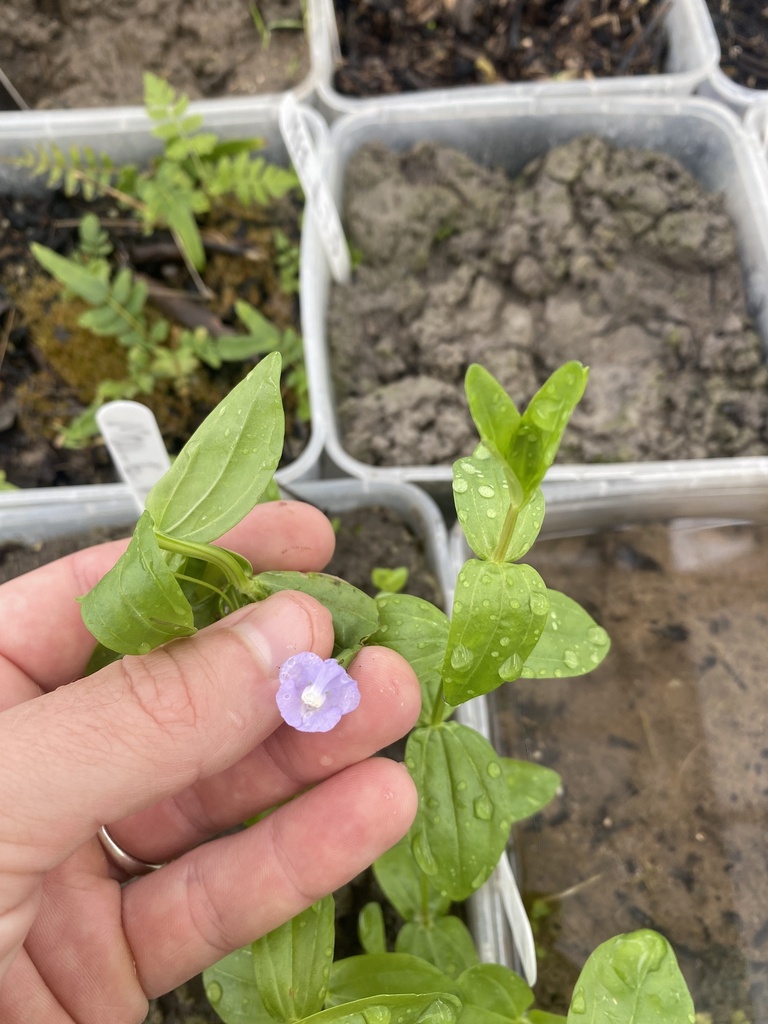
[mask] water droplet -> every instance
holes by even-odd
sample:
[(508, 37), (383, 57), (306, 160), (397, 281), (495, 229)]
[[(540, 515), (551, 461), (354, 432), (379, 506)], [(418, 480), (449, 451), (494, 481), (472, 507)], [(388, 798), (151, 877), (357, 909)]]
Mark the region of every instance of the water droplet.
[(474, 655), (472, 651), (464, 645), (458, 644), (451, 653), (450, 662), (451, 666), (457, 670), (467, 669), (471, 666), (474, 660)]
[(565, 664), (568, 668), (575, 669), (580, 662), (576, 653), (569, 649), (565, 649), (562, 656)]
[(537, 616), (544, 615), (548, 612), (549, 604), (546, 594), (535, 592), (530, 595), (530, 608), (532, 613)]
[(387, 1007), (381, 1006), (374, 1006), (361, 1011), (361, 1015), (366, 1024), (390, 1024), (391, 1018), (391, 1012)]
[(461, 494), (466, 492), (468, 488), (468, 482), (464, 479), (459, 477), (453, 480), (453, 488), (454, 492)]
[(486, 795), (482, 795), (474, 800), (473, 807), (475, 817), (481, 820), (488, 821), (493, 817), (493, 806), (490, 800)]
[(426, 806), (431, 809), (436, 809), (439, 805), (438, 799), (433, 796), (426, 798)]
[(417, 643), (417, 650), (421, 650), (425, 649), (428, 645), (425, 641), (422, 641)]
[(520, 604), (519, 600), (515, 599), (513, 599), (510, 603), (511, 608), (515, 609), (519, 609), (520, 608)]
[(564, 674), (563, 670), (558, 668), (553, 671), (553, 674), (555, 678), (562, 678)]
[(489, 459), (491, 455), (490, 451), (484, 446), (480, 444), (474, 453), (474, 458), (478, 460), (484, 461)]
[(596, 626), (591, 626), (587, 631), (587, 639), (596, 646), (605, 646), (609, 640), (607, 632), (602, 627)]
[(503, 637), (499, 639), (500, 646), (505, 647), (509, 645), (511, 641), (509, 637)]
[(491, 519), (495, 519), (497, 516), (497, 511), (494, 509), (488, 509), (487, 508), (486, 513), (487, 518)]
[(520, 678), (535, 678), (535, 671), (531, 668), (525, 665), (524, 665), (522, 670), (520, 674)]
[(470, 884), (473, 890), (477, 889), (483, 884), (487, 877), (487, 874), (485, 870), (481, 870), (472, 880)]
[(461, 463), (460, 467), (463, 471), (469, 475), (477, 475), (482, 476), (481, 472), (470, 462), (466, 461)]
[(138, 645), (138, 649), (141, 654), (149, 653), (152, 649), (151, 643), (144, 641)]
[(465, 791), (467, 788), (467, 784), (465, 780), (460, 780), (457, 784), (456, 788), (458, 792), (459, 791)]
[(492, 778), (499, 778), (502, 773), (501, 765), (496, 761), (492, 761), (488, 763), (486, 768), (487, 774)]
[(299, 928), (302, 929), (306, 928), (307, 924), (307, 920), (301, 920), (299, 923)]
[(455, 600), (453, 606), (453, 610), (456, 615), (461, 612), (463, 608), (462, 602)]
[(491, 604), (490, 600), (486, 599), (485, 598), (482, 602), (482, 607), (487, 608), (488, 608), (492, 605)]
[(586, 1002), (583, 991), (579, 989), (574, 994), (571, 1004), (570, 1009), (574, 1014), (583, 1015), (586, 1011)]
[(418, 831), (414, 837), (412, 847), (415, 859), (425, 874), (430, 875), (436, 874), (438, 867), (427, 839), (423, 831)]
[(489, 585), (492, 581), (491, 577), (487, 574), (483, 574), (480, 579), (480, 582), (484, 585)]
[(379, 628), (379, 632), (384, 633), (388, 631), (388, 625), (381, 625)]
[(224, 436), (225, 438), (230, 436), (231, 434), (231, 429), (227, 427), (224, 431)]
[(478, 489), (478, 493), (485, 498), (492, 498), (495, 496), (495, 492), (494, 488), (488, 485), (481, 485)]
[(406, 768), (411, 772), (415, 771), (416, 767), (416, 764), (413, 758), (406, 758), (405, 761)]
[(457, 512), (457, 517), (460, 522), (465, 523), (468, 518), (468, 512), (464, 509), (462, 509)]
[(221, 985), (217, 981), (212, 981), (207, 985), (205, 990), (208, 1001), (215, 1007), (221, 1000), (223, 996), (223, 990)]
[(519, 677), (523, 665), (522, 660), (519, 654), (515, 652), (501, 664), (498, 670), (499, 677), (506, 681), (511, 681)]

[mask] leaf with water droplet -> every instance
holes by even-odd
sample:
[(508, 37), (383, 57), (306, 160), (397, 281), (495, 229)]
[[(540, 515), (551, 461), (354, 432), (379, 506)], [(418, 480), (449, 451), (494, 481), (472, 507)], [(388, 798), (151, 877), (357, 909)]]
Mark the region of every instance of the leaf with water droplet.
[(81, 600), (81, 614), (86, 627), (103, 646), (120, 654), (136, 655), (145, 653), (174, 638), (191, 635), (196, 631), (192, 609), (158, 544), (152, 519), (148, 512), (144, 512), (139, 519), (128, 547), (115, 565)]
[(583, 1024), (585, 1017), (593, 1024), (613, 1024), (617, 1021), (627, 1024), (689, 1024), (694, 1012), (693, 1003), (671, 947), (664, 937), (648, 928), (613, 938), (599, 946), (591, 955), (584, 966), (574, 990), (575, 994), (567, 1019), (568, 1024)]
[(351, 956), (338, 961), (333, 965), (326, 1003), (330, 1007), (340, 1006), (355, 1001), (378, 996), (383, 992), (390, 994), (406, 994), (410, 993), (435, 994), (453, 991), (452, 980), (437, 967), (410, 953), (397, 952)]
[(422, 958), (435, 966), (453, 980), (469, 967), (478, 963), (478, 954), (471, 934), (465, 923), (453, 915), (447, 915), (439, 918), (428, 924), (417, 921), (406, 923), (399, 932), (396, 941), (395, 948), (397, 953), (408, 953)]
[(201, 424), (169, 469), (148, 494), (145, 506), (152, 516), (157, 530), (165, 535), (189, 541), (208, 542), (217, 539), (239, 522), (256, 504), (270, 481), (278, 464), (283, 448), (284, 420), (280, 383), (281, 356), (273, 352), (262, 359)]
[[(434, 727), (415, 729), (407, 742), (407, 756), (414, 766), (411, 772), (419, 793), (419, 809), (410, 834), (414, 857), (435, 888), (444, 891), (454, 900), (465, 898), (477, 888), (478, 875), (484, 880), (489, 876), (505, 847), (508, 836), (498, 827), (501, 820), (509, 821), (510, 794), (498, 757), (491, 744), (477, 732), (453, 720)], [(429, 807), (435, 800), (438, 806), (437, 816)], [(477, 816), (476, 809), (480, 805), (484, 816)], [(492, 764), (497, 770), (496, 775), (488, 769)]]
[(451, 902), (447, 895), (442, 895), (425, 874), (416, 860), (407, 836), (374, 862), (373, 873), (384, 894), (405, 921), (420, 919), (427, 923), (447, 913)]
[(509, 788), (510, 799), (509, 808), (512, 822), (521, 821), (539, 812), (551, 802), (560, 787), (561, 781), (559, 774), (550, 768), (534, 762), (502, 757), (500, 760), (503, 773)]
[(298, 915), (253, 943), (254, 968), (263, 1005), (273, 1017), (282, 1021), (302, 1019), (321, 1011), (327, 987), (327, 969), (331, 966), (334, 942), (334, 901), (332, 896), (327, 896)]
[[(538, 573), (530, 565), (488, 562), (471, 559), (461, 569), (457, 584), (462, 590), (461, 610), (454, 609), (442, 671), (445, 697), (450, 704), (458, 705), (474, 695), (491, 692), (505, 681), (500, 675), (498, 655), (500, 648), (504, 646), (504, 659), (511, 670), (515, 653), (521, 667), (533, 650), (546, 623), (549, 606), (546, 587)], [(493, 611), (491, 615), (484, 601), (489, 601)], [(464, 651), (472, 653), (471, 660), (463, 656)]]
[(449, 628), (448, 618), (442, 611), (429, 602), (411, 595), (399, 595), (398, 604), (394, 606), (392, 597), (384, 595), (376, 599), (380, 623), (379, 630), (373, 633), (366, 642), (370, 645), (381, 645), (396, 651), (408, 661), (418, 677), (422, 695), (422, 708), (417, 724), (426, 725), (436, 717), (444, 719), (450, 716), (453, 710), (443, 699), (441, 670), (447, 644)]
[(463, 1024), (517, 1024), (528, 1019), (523, 1016), (533, 1002), (533, 992), (524, 980), (512, 970), (500, 964), (482, 963), (469, 968), (457, 978), (457, 990), (464, 1007), (461, 1020)]
[(449, 992), (422, 992), (414, 993), (375, 995), (334, 1006), (302, 1020), (301, 1024), (456, 1024), (461, 1010), (461, 1004), (458, 998)]
[(218, 1015), (225, 1024), (274, 1024), (274, 1019), (269, 1015), (264, 1007), (259, 994), (255, 975), (252, 949), (250, 944), (231, 953), (203, 972), (203, 980), (206, 996)]
[[(544, 514), (544, 496), (539, 488), (519, 510), (512, 532), (503, 552), (497, 553), (511, 502), (508, 477), (499, 461), (482, 462), (475, 453), (472, 457), (459, 460), (453, 466), (454, 488), (454, 501), (458, 517), (470, 548), (480, 558), (501, 561), (515, 561), (522, 557), (532, 546), (542, 526)], [(483, 477), (479, 477), (477, 473), (467, 474), (466, 466), (482, 467)]]
[(611, 648), (608, 635), (577, 602), (559, 591), (548, 590), (550, 613), (548, 621), (538, 642), (526, 659), (522, 674), (526, 678), (552, 678), (580, 676), (590, 671), (603, 660)]

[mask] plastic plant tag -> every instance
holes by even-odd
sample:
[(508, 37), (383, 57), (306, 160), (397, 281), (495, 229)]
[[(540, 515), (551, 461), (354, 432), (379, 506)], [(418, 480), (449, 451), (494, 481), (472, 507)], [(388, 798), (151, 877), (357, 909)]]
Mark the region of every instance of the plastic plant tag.
[(514, 944), (519, 957), (525, 978), (530, 986), (534, 986), (537, 978), (537, 964), (535, 943), (532, 930), (507, 853), (503, 852), (494, 871), (493, 880), (497, 885)]
[(338, 283), (348, 283), (351, 275), (351, 262), (348, 247), (338, 211), (322, 173), (321, 162), (295, 99), (288, 93), (281, 102), (279, 112), (280, 130), (288, 152), (309, 203), (309, 209), (328, 260), (332, 276)]
[(129, 488), (139, 511), (143, 511), (147, 494), (169, 467), (170, 461), (154, 413), (147, 407), (135, 401), (121, 400), (107, 403), (96, 412), (97, 424), (119, 475)]

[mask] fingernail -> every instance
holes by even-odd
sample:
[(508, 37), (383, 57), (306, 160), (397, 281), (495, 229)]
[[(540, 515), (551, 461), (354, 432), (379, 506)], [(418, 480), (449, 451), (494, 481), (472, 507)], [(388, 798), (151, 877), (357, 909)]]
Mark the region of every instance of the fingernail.
[(314, 611), (315, 601), (293, 592), (276, 593), (263, 601), (244, 610), (230, 628), (247, 642), (270, 676), (276, 676), (280, 665), (289, 657), (300, 652), (312, 650), (315, 637)]

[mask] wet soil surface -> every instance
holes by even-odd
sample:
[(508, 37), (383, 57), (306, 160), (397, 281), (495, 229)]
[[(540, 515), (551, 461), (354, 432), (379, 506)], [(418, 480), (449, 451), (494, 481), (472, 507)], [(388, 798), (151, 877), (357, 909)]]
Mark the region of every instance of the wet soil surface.
[(708, 6), (721, 47), (721, 70), (738, 84), (749, 88), (768, 89), (768, 7), (754, 0), (708, 0)]
[(560, 452), (559, 462), (603, 462), (767, 454), (768, 450), (768, 368), (746, 306), (735, 236), (722, 197), (707, 193), (689, 173), (665, 154), (612, 147), (600, 138), (577, 138), (533, 161), (512, 181), (501, 171), (482, 168), (462, 152), (426, 143), (396, 154), (377, 144), (360, 148), (347, 165), (344, 202), (345, 229), (361, 260), (351, 285), (334, 287), (329, 303), (328, 332), (344, 449), (360, 460), (373, 465), (445, 464), (473, 449), (475, 434), (466, 411), (462, 380), (469, 362), (483, 363), (523, 406), (556, 366), (571, 358), (591, 366), (586, 396), (573, 417)]
[(247, 0), (218, 0), (214, 5), (204, 0), (119, 0), (105, 5), (101, 0), (0, 0), (0, 66), (29, 107), (55, 108), (104, 106), (143, 103), (142, 73), (149, 70), (168, 80), (176, 88), (193, 98), (278, 92), (297, 86), (309, 73), (308, 49), (302, 28), (301, 0), (260, 0), (257, 8), (265, 25), (278, 26), (270, 34), (268, 46), (262, 40)]
[(670, 4), (664, 0), (556, 0), (552, 3), (499, 0), (481, 3), (476, 0), (382, 0), (336, 0), (335, 5), (342, 55), (333, 85), (341, 93), (357, 97), (463, 85), (537, 81), (553, 78), (564, 80), (659, 73), (663, 69), (665, 53), (664, 18)]
[[(435, 575), (426, 555), (423, 540), (397, 513), (387, 507), (370, 507), (333, 516), (337, 540), (336, 551), (327, 571), (346, 579), (373, 596), (376, 591), (369, 579), (373, 568), (408, 567), (409, 581), (403, 591), (425, 598), (442, 607), (443, 600)], [(99, 529), (85, 535), (79, 534), (31, 546), (12, 544), (0, 545), (0, 583), (89, 545), (128, 535), (129, 529)], [(201, 979), (197, 977), (164, 996), (152, 1000), (144, 1024), (220, 1024), (220, 1019), (206, 999)], [(336, 958), (362, 953), (357, 940), (357, 917), (363, 905), (373, 899), (382, 899), (371, 872), (364, 872), (336, 894), (337, 935)], [(394, 910), (385, 908), (386, 919), (394, 932), (397, 926)], [(402, 750), (390, 754), (402, 758)]]
[(768, 622), (768, 528), (740, 524), (712, 528), (678, 520), (672, 527), (652, 526), (540, 543), (530, 559), (551, 587), (562, 589), (583, 604), (612, 636), (612, 649), (604, 664), (583, 679), (514, 682), (495, 693), (493, 716), (502, 753), (537, 760), (562, 774), (563, 791), (542, 814), (517, 830), (514, 840), (526, 896), (540, 948), (538, 995), (541, 1007), (564, 1012), (581, 965), (595, 945), (617, 933), (647, 926), (661, 931), (673, 944), (704, 1022), (711, 1024), (764, 1024), (768, 1019), (768, 897), (765, 834), (768, 823), (768, 702), (764, 637)]
[[(301, 200), (291, 195), (262, 208), (226, 204), (214, 209), (201, 220), (208, 254), (203, 279), (211, 297), (204, 302), (168, 232), (146, 236), (138, 222), (106, 200), (91, 204), (51, 191), (27, 196), (0, 195), (0, 465), (10, 482), (22, 488), (112, 481), (115, 476), (105, 449), (98, 441), (77, 449), (62, 446), (62, 431), (90, 403), (101, 380), (125, 380), (128, 375), (127, 350), (111, 337), (97, 337), (76, 323), (86, 304), (65, 296), (62, 288), (41, 269), (30, 253), (30, 244), (37, 241), (69, 257), (77, 242), (79, 221), (87, 209), (98, 213), (114, 247), (113, 268), (127, 266), (149, 286), (148, 321), (161, 316), (174, 325), (171, 332), (204, 326), (212, 336), (247, 333), (233, 312), (236, 300), (245, 300), (281, 329), (299, 330), (298, 295), (283, 290), (276, 229), (297, 253)], [(217, 370), (201, 363), (195, 372), (157, 381), (154, 392), (135, 396), (153, 409), (170, 452), (176, 453), (206, 415), (252, 367), (256, 360), (223, 363)], [(284, 396), (287, 426), (283, 462), (293, 461), (306, 446), (310, 425), (296, 416), (296, 395), (286, 388)]]

